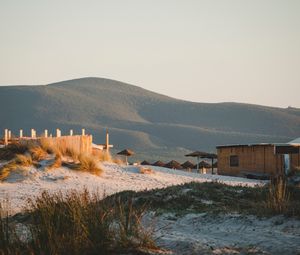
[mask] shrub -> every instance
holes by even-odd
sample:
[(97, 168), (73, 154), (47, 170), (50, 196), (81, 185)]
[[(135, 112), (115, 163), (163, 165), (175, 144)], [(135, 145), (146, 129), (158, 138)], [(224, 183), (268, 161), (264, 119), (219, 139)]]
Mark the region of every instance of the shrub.
[(78, 158), (79, 159), (79, 163), (74, 166), (73, 169), (76, 170), (80, 171), (87, 172), (97, 175), (101, 175), (103, 171), (98, 165), (98, 163), (94, 157), (92, 155), (80, 154)]
[(20, 166), (32, 166), (33, 164), (32, 158), (30, 154), (22, 155), (24, 154), (17, 154), (14, 161), (15, 163), (16, 164)]
[(132, 200), (127, 200), (127, 202), (122, 202), (118, 197), (108, 200), (100, 200), (100, 196), (96, 194), (90, 194), (86, 189), (82, 192), (71, 192), (64, 196), (62, 193), (50, 194), (44, 191), (38, 199), (29, 201), (29, 208), (27, 212), (32, 216), (31, 228), (30, 226), (32, 239), (28, 244), (33, 254), (110, 254), (123, 253), (128, 250), (135, 251), (142, 247), (155, 247), (154, 242), (151, 236), (142, 226), (141, 219), (144, 212), (144, 208), (137, 208), (133, 206)]
[(150, 168), (140, 167), (139, 168), (139, 172), (142, 174), (153, 174), (156, 172), (154, 170)]
[(267, 198), (267, 204), (268, 208), (277, 213), (283, 213), (288, 209), (290, 196), (287, 185), (286, 178), (282, 176), (278, 176), (280, 177), (275, 177), (271, 179), (269, 186), (269, 192)]
[(22, 154), (26, 153), (29, 149), (28, 145), (27, 144), (19, 143), (12, 143), (0, 149), (0, 159), (5, 160), (10, 160), (14, 158), (17, 154)]
[(52, 162), (50, 163), (49, 164), (47, 167), (48, 170), (55, 169), (53, 168), (58, 168), (62, 166), (62, 157), (60, 153), (56, 153), (58, 154), (55, 154), (55, 156)]
[(42, 160), (46, 158), (48, 154), (46, 150), (44, 150), (41, 146), (37, 145), (32, 147), (31, 147), (29, 151), (33, 159), (34, 160), (38, 161)]

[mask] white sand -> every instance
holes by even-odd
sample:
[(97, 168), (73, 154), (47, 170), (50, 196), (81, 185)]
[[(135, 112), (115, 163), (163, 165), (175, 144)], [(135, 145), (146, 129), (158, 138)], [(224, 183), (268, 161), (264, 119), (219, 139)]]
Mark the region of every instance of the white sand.
[[(230, 215), (210, 216), (203, 214), (190, 214), (180, 217), (168, 214), (163, 214), (157, 218), (155, 229), (161, 229), (155, 232), (159, 245), (170, 250), (172, 254), (288, 254), (295, 254), (300, 253), (300, 221), (281, 217), (276, 217), (269, 219), (258, 219), (253, 216)], [(152, 174), (141, 174), (137, 166), (120, 166), (115, 164), (105, 163), (103, 167), (104, 171), (102, 177), (63, 168), (55, 169), (47, 172), (41, 169), (29, 168), (26, 174), (14, 174), (7, 181), (0, 183), (0, 200), (9, 199), (14, 212), (20, 211), (26, 204), (26, 199), (36, 197), (44, 190), (51, 192), (74, 190), (81, 190), (85, 187), (92, 192), (98, 192), (104, 196), (126, 190), (143, 190), (159, 188), (195, 181), (196, 182), (216, 181), (235, 186), (239, 185), (248, 186), (265, 185), (265, 181), (252, 180), (241, 178), (213, 175), (203, 175), (157, 167), (150, 167), (156, 172)], [(210, 204), (211, 201), (204, 201)]]
[(133, 190), (138, 191), (165, 187), (195, 181), (195, 182), (218, 181), (231, 185), (246, 185), (248, 186), (263, 185), (264, 181), (252, 180), (242, 178), (214, 175), (204, 175), (159, 167), (153, 167), (155, 174), (140, 174), (137, 166), (120, 166), (115, 164), (107, 163), (103, 165), (104, 172), (102, 176), (97, 176), (87, 173), (77, 172), (64, 167), (47, 171), (34, 168), (35, 167), (28, 168), (28, 173), (24, 175), (13, 175), (7, 181), (0, 183), (0, 200), (8, 198), (15, 212), (20, 211), (25, 204), (27, 199), (36, 197), (44, 190), (51, 192), (61, 191), (65, 192), (69, 190), (80, 190), (85, 187), (92, 192), (98, 192), (104, 195), (109, 195), (126, 190)]
[(189, 214), (182, 217), (177, 217), (172, 214), (165, 214), (158, 217), (156, 224), (156, 228), (160, 230), (154, 233), (158, 238), (158, 244), (163, 247), (172, 250), (174, 254), (246, 254), (300, 254), (300, 220), (288, 219), (282, 216), (278, 216), (267, 219), (259, 219), (254, 216), (245, 216), (234, 214), (213, 216), (215, 215), (197, 214)]

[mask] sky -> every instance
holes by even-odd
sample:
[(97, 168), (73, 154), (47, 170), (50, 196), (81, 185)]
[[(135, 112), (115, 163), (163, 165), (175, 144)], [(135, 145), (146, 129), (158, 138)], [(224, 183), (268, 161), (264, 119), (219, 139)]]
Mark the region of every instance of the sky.
[(160, 93), (177, 98), (198, 102), (240, 102), (283, 107), (300, 107), (300, 0), (108, 0), (18, 0), (0, 0), (0, 85), (34, 85), (84, 77), (104, 77), (130, 83)]

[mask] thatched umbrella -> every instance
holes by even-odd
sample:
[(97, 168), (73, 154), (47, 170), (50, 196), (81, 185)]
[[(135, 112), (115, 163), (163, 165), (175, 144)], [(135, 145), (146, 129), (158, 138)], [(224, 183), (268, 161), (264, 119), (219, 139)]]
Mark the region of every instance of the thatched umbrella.
[(152, 166), (164, 167), (165, 165), (165, 163), (161, 161), (157, 161), (151, 165), (154, 165)]
[(122, 155), (125, 156), (125, 160), (127, 165), (128, 165), (128, 161), (127, 158), (135, 154), (134, 153), (133, 151), (129, 149), (126, 149), (122, 151), (117, 153), (118, 155)]
[(199, 170), (199, 164), (200, 158), (201, 158), (206, 155), (208, 154), (205, 152), (199, 151), (195, 151), (191, 153), (184, 155), (187, 157), (196, 157), (197, 159), (197, 170)]
[(141, 165), (152, 165), (147, 161), (145, 160), (141, 162)]
[(211, 168), (211, 165), (208, 163), (204, 161), (201, 161), (199, 164), (199, 168)]
[(165, 165), (165, 167), (173, 169), (182, 169), (182, 167), (180, 163), (174, 160), (173, 160), (169, 162)]
[(187, 161), (182, 164), (180, 165), (185, 169), (193, 169), (194, 168), (194, 164), (190, 161)]
[(200, 151), (197, 151), (193, 152), (189, 154), (188, 154), (184, 156), (191, 157), (196, 157), (197, 159), (197, 170), (199, 170), (199, 162), (200, 158), (204, 158), (211, 159), (212, 161), (212, 175), (213, 173), (213, 163), (215, 162), (213, 162), (216, 157), (217, 159), (217, 155), (212, 153), (209, 153)]

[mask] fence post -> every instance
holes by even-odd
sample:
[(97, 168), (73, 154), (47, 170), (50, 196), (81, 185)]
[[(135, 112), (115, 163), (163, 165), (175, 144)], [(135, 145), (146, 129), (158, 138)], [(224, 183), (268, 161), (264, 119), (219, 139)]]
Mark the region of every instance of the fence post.
[(60, 129), (56, 129), (56, 137), (61, 137), (61, 130)]
[(8, 130), (8, 140), (11, 140), (11, 130)]
[(5, 146), (8, 145), (8, 129), (5, 129), (4, 132), (4, 144)]
[(70, 129), (70, 136), (73, 136), (73, 129)]
[(31, 130), (31, 138), (35, 138), (35, 132), (34, 131), (36, 130), (32, 129)]
[(85, 129), (83, 127), (82, 132), (82, 136), (86, 135), (85, 134)]
[(44, 131), (44, 137), (47, 138), (48, 136), (48, 130), (46, 128)]
[(19, 136), (19, 138), (23, 138), (23, 129), (20, 129)]

